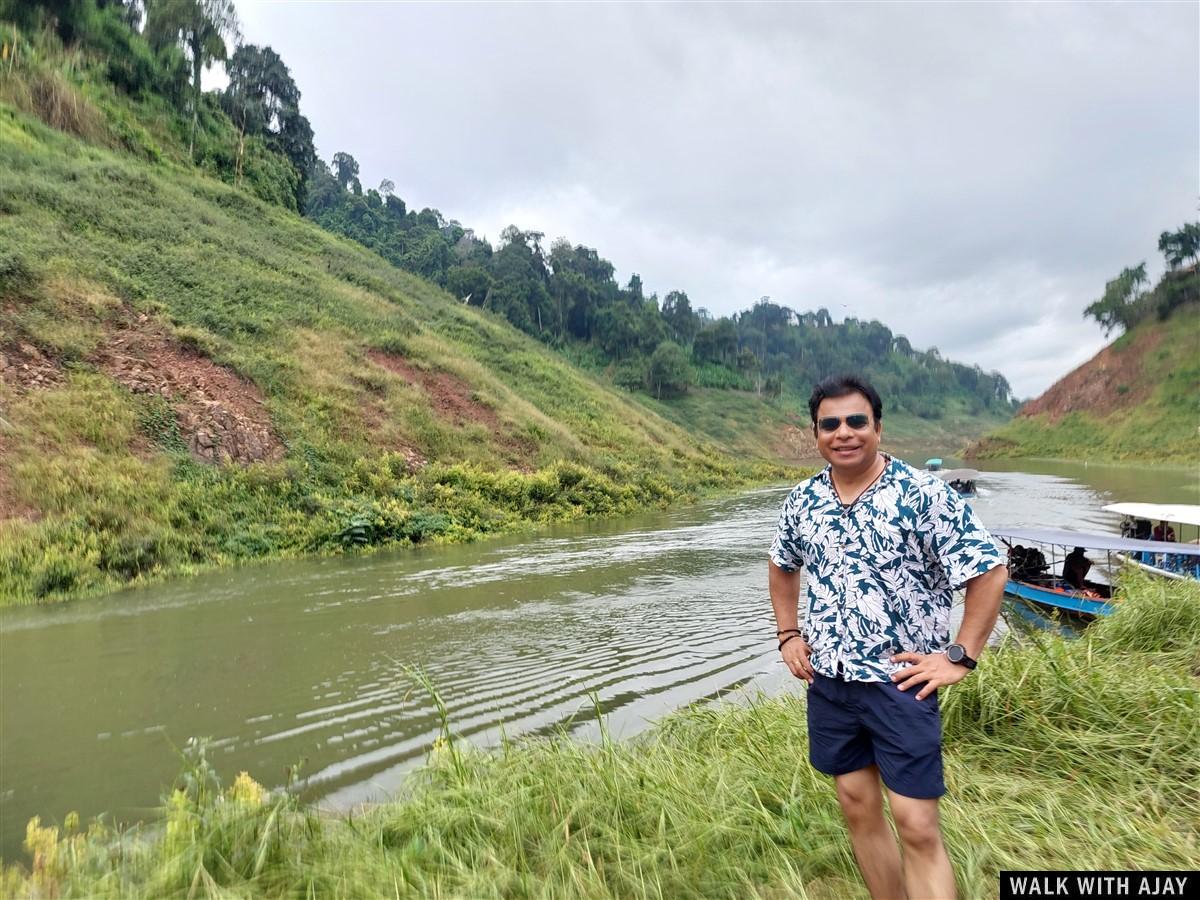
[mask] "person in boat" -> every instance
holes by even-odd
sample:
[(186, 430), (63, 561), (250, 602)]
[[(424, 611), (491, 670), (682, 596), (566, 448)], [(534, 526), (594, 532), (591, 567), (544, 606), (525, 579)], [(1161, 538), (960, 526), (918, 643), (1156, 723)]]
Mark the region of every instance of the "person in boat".
[[(781, 658), (795, 677), (806, 681), (810, 764), (832, 778), (862, 876), (872, 897), (954, 897), (956, 882), (940, 829), (939, 801), (944, 792), (938, 688), (961, 681), (973, 670), (996, 621), (1007, 576), (1004, 556), (964, 499), (939, 478), (880, 452), (883, 404), (875, 389), (858, 377), (846, 376), (824, 380), (813, 391), (808, 406), (818, 450), (829, 466), (794, 488), (785, 500), (769, 555), (769, 583)], [(963, 622), (951, 643), (949, 617), (955, 588), (966, 585)], [(807, 587), (804, 629), (797, 623), (801, 582)], [(899, 839), (899, 846), (884, 814), (884, 787)]]
[(1038, 580), (1040, 576), (1044, 575), (1049, 567), (1044, 554), (1041, 550), (1035, 547), (1027, 547), (1018, 544), (1013, 547), (1009, 554), (1009, 567), (1013, 578), (1018, 581), (1032, 582)]
[(1008, 564), (1011, 575), (1011, 577), (1017, 580), (1026, 580), (1028, 573), (1028, 556), (1029, 548), (1019, 544), (1015, 544), (1010, 546), (1008, 554)]
[(1085, 580), (1092, 566), (1092, 562), (1087, 558), (1083, 547), (1075, 547), (1071, 553), (1067, 555), (1062, 568), (1062, 579), (1076, 589), (1082, 590), (1091, 586)]
[(1155, 541), (1168, 542), (1177, 542), (1176, 533), (1172, 526), (1165, 521), (1161, 521), (1158, 525), (1154, 527), (1153, 533), (1151, 539)]

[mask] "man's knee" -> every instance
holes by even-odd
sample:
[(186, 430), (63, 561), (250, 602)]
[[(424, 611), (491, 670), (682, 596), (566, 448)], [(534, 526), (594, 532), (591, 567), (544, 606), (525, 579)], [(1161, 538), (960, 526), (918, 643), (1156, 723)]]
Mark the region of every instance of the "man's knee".
[(876, 768), (872, 766), (859, 771), (836, 777), (836, 786), (838, 802), (848, 822), (853, 823), (882, 818), (883, 811), (882, 792)]
[(901, 842), (907, 850), (919, 853), (936, 851), (940, 846), (942, 841), (937, 800), (915, 800), (911, 798), (901, 798), (892, 794), (891, 810)]

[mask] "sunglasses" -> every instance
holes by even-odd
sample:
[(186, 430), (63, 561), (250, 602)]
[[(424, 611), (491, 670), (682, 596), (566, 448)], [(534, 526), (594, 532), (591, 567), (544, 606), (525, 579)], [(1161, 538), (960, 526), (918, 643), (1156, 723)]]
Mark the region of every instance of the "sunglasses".
[(854, 430), (863, 430), (871, 425), (871, 417), (866, 414), (851, 414), (844, 418), (833, 416), (821, 417), (817, 422), (817, 426), (821, 432), (831, 433), (836, 431), (844, 420), (848, 427)]

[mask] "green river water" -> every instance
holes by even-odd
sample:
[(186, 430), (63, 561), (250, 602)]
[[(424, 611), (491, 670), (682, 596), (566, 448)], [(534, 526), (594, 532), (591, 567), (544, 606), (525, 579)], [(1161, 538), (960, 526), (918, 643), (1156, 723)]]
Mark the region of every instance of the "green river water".
[[(441, 691), (456, 733), (484, 746), (508, 736), (568, 728), (585, 738), (595, 734), (593, 691), (614, 736), (629, 736), (675, 708), (726, 692), (798, 690), (778, 660), (766, 587), (765, 554), (787, 485), (615, 522), (578, 524), (477, 544), (250, 566), (60, 606), (4, 610), (0, 615), (0, 858), (15, 860), (30, 816), (59, 823), (69, 810), (127, 821), (153, 817), (160, 795), (179, 769), (177, 750), (191, 737), (211, 737), (211, 756), (226, 781), (244, 769), (269, 787), (284, 782), (285, 768), (303, 759), (305, 795), (334, 810), (388, 797), (426, 753), (440, 728), (432, 700), (412, 682), (409, 667), (420, 667)], [(1200, 469), (1039, 462), (987, 462), (974, 505), (987, 525), (1026, 524), (1116, 531), (1117, 519), (1099, 507), (1117, 500), (1200, 503)]]

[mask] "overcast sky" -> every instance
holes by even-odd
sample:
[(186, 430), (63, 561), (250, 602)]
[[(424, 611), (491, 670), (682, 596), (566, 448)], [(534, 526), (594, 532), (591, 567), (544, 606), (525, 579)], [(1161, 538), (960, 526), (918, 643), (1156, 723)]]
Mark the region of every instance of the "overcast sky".
[(1200, 196), (1200, 3), (839, 4), (420, 4), (238, 1), (245, 42), (272, 45), (292, 70), (322, 158), (344, 149), (360, 162), (364, 187), (389, 177), (410, 207), (430, 206), (493, 240), (508, 223), (593, 247), (615, 264), (622, 284), (636, 271), (649, 291), (686, 290), (694, 305), (727, 315), (765, 296), (800, 311), (826, 306), (835, 317), (877, 318), (921, 348), (937, 346), (946, 357), (1004, 372), (1020, 397), (1034, 396), (1106, 343), (1098, 327), (1080, 314), (1122, 267), (1146, 260), (1155, 276), (1162, 270), (1158, 233), (1196, 219)]

